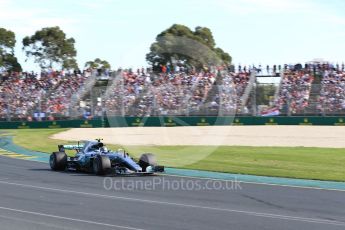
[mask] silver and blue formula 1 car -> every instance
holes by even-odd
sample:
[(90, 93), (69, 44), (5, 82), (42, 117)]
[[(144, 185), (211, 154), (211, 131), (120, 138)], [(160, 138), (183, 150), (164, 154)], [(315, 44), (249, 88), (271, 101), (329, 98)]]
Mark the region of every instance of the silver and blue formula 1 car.
[[(97, 175), (104, 175), (112, 173), (117, 174), (152, 174), (156, 172), (164, 172), (164, 166), (158, 166), (155, 159), (154, 155), (150, 153), (146, 153), (141, 155), (140, 159), (136, 162), (126, 151), (119, 149), (116, 151), (109, 151), (100, 138), (95, 141), (86, 141), (77, 145), (58, 145), (59, 151), (51, 153), (49, 162), (52, 170), (57, 171), (71, 170), (76, 171), (93, 173)], [(67, 156), (65, 150), (75, 150), (76, 152), (75, 156), (71, 157)]]

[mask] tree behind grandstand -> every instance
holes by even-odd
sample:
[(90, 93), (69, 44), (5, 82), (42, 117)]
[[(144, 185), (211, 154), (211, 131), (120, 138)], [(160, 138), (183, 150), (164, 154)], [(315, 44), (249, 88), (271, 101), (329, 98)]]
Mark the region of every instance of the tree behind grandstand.
[(0, 28), (0, 69), (2, 68), (8, 71), (15, 71), (20, 72), (22, 68), (20, 64), (18, 63), (17, 59), (14, 55), (14, 49), (16, 42), (15, 36), (14, 32), (7, 30), (3, 28)]
[(104, 70), (109, 69), (111, 69), (111, 66), (108, 61), (104, 60), (99, 59), (101, 58), (97, 58), (93, 61), (89, 61), (85, 63), (85, 68), (98, 69)]
[(183, 25), (175, 24), (157, 35), (156, 40), (150, 47), (150, 52), (146, 55), (146, 59), (150, 65), (152, 65), (153, 69), (158, 70), (164, 65), (183, 65), (187, 67), (193, 67), (200, 69), (205, 65), (215, 65), (224, 64), (229, 66), (232, 60), (231, 56), (220, 48), (216, 47), (216, 44), (210, 29), (206, 27), (196, 27), (194, 31)]
[(64, 69), (78, 69), (77, 63), (75, 58), (77, 53), (74, 46), (75, 40), (72, 38), (66, 38), (66, 34), (58, 27), (47, 27), (35, 32), (35, 34), (31, 36), (28, 36), (23, 39), (23, 51), (24, 49), (28, 58), (33, 57), (35, 62), (39, 64), (42, 69), (47, 68), (60, 67)]

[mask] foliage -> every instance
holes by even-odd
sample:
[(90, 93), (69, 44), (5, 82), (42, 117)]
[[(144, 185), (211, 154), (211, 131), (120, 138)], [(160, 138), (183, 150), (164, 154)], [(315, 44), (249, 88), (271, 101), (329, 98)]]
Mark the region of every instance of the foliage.
[(274, 97), (276, 89), (277, 86), (273, 84), (257, 84), (256, 91), (256, 101), (257, 105), (269, 105), (270, 102), (273, 97)]
[(16, 42), (15, 36), (14, 32), (7, 30), (3, 28), (0, 28), (0, 68), (4, 68), (6, 70), (11, 71), (15, 71), (19, 72), (22, 70), (21, 66), (18, 62), (17, 58), (14, 55), (14, 49)]
[(85, 63), (85, 68), (98, 69), (106, 70), (107, 69), (111, 69), (111, 66), (108, 61), (104, 60), (99, 59), (101, 58), (97, 58), (93, 61), (89, 61)]
[(171, 65), (180, 64), (189, 67), (195, 67), (200, 69), (205, 65), (230, 65), (232, 60), (231, 56), (220, 48), (217, 48), (211, 30), (206, 27), (196, 27), (194, 31), (183, 25), (175, 24), (157, 35), (156, 40), (150, 47), (150, 52), (146, 55), (146, 59), (153, 68), (157, 70), (160, 66), (164, 65), (173, 64)]
[(36, 60), (34, 61), (39, 64), (41, 68), (53, 68), (54, 64), (60, 66), (65, 69), (78, 69), (77, 63), (75, 59), (77, 53), (75, 47), (74, 48), (75, 40), (72, 38), (66, 38), (66, 34), (58, 27), (47, 27), (35, 32), (35, 34), (31, 36), (28, 36), (23, 39), (23, 48), (26, 52), (27, 57), (32, 57)]

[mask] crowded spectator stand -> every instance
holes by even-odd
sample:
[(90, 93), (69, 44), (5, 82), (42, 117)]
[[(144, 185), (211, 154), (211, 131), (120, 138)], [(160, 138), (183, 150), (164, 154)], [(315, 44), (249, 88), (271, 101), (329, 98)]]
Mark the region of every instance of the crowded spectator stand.
[[(315, 63), (292, 65), (277, 65), (269, 66), (261, 65), (222, 67), (206, 66), (199, 70), (182, 66), (162, 66), (158, 73), (149, 68), (140, 68), (135, 71), (130, 69), (113, 72), (88, 69), (82, 72), (78, 71), (70, 72), (49, 70), (38, 73), (29, 72), (17, 73), (2, 72), (0, 84), (0, 120), (46, 120), (67, 119), (71, 118), (71, 111), (76, 111), (76, 116), (91, 119), (95, 116), (111, 115), (122, 116), (135, 116), (139, 117), (150, 116), (224, 116), (238, 114), (242, 115), (283, 116), (305, 115), (308, 111), (309, 115), (336, 115), (345, 113), (345, 64)], [(258, 78), (262, 77), (265, 73), (280, 79), (273, 101), (263, 110), (259, 113), (254, 112), (258, 106), (253, 98), (255, 87), (252, 81), (252, 74)], [(92, 104), (94, 100), (86, 98), (93, 94), (85, 92), (77, 97), (76, 94), (85, 90), (94, 90), (97, 79), (108, 82), (106, 90), (97, 96), (96, 104)], [(84, 100), (89, 100), (91, 105), (84, 107)], [(256, 79), (254, 84), (261, 84)], [(89, 80), (95, 75), (95, 79)]]

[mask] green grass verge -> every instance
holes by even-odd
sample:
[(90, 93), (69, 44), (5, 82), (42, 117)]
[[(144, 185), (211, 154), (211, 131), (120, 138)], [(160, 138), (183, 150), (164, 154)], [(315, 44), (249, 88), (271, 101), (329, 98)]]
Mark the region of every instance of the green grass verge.
[[(71, 143), (76, 144), (76, 142), (72, 141), (59, 140), (48, 138), (53, 135), (60, 132), (67, 131), (68, 129), (21, 129), (16, 130), (6, 130), (4, 135), (13, 135), (13, 141), (15, 144), (30, 150), (49, 153), (54, 152), (58, 150), (58, 144), (64, 144)], [(121, 146), (109, 145), (111, 149), (119, 148)], [(76, 151), (67, 151), (68, 155), (73, 155)]]
[(28, 149), (30, 150), (42, 152), (50, 152), (57, 151), (57, 145), (63, 143), (65, 143), (58, 140), (54, 140), (49, 138), (49, 136), (62, 131), (66, 131), (68, 129), (23, 129), (21, 130), (7, 130), (6, 134), (7, 133), (9, 133), (14, 136), (13, 137), (13, 142), (18, 145)]
[[(234, 173), (295, 178), (314, 179), (322, 180), (345, 181), (345, 149), (321, 148), (289, 147), (256, 147), (222, 146), (217, 148), (210, 146), (122, 146), (108, 145), (109, 148), (114, 149), (121, 147), (129, 151), (133, 156), (137, 157), (144, 152), (151, 152), (156, 155), (160, 163), (166, 166), (182, 168)], [(54, 140), (48, 137), (58, 132), (65, 131), (64, 129), (31, 129), (29, 130), (13, 130), (7, 131), (14, 135), (14, 143), (28, 149), (44, 152), (51, 152), (57, 150), (57, 144), (66, 143), (66, 141)]]

